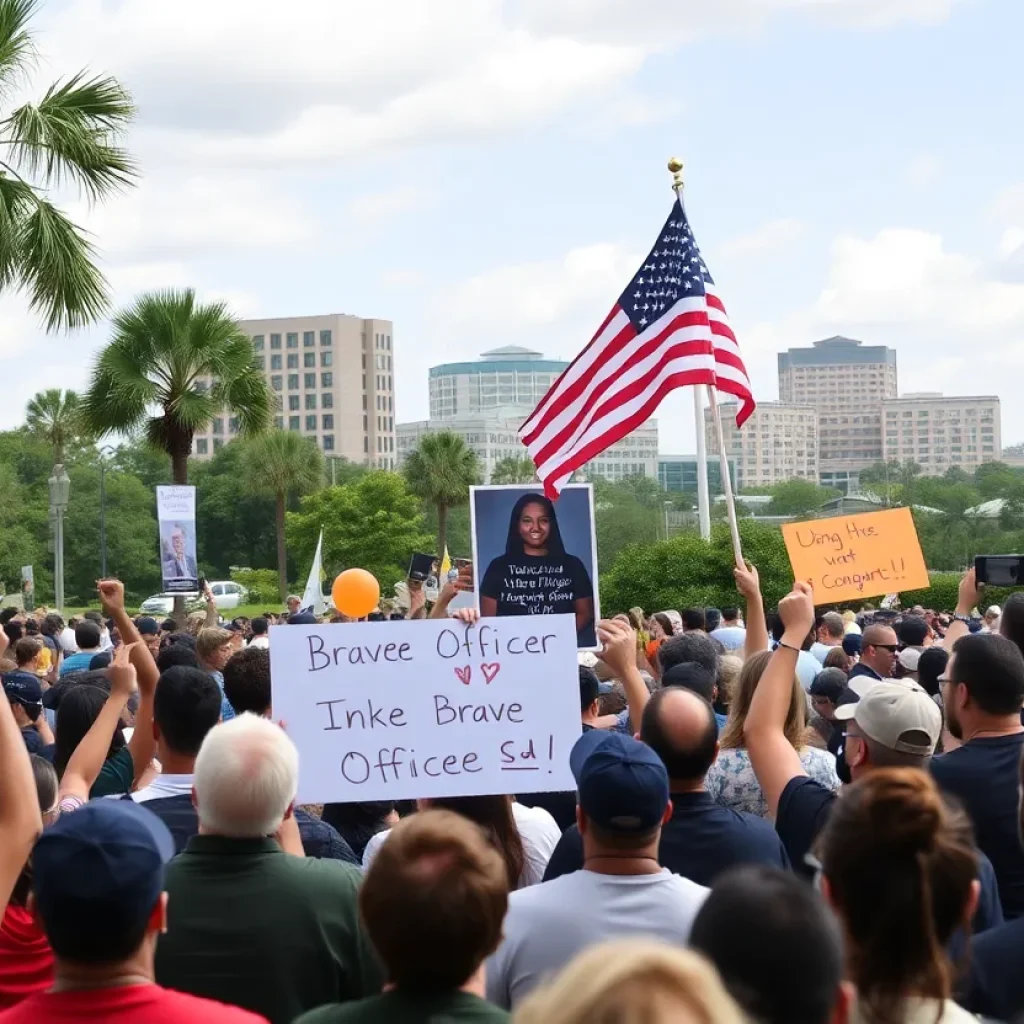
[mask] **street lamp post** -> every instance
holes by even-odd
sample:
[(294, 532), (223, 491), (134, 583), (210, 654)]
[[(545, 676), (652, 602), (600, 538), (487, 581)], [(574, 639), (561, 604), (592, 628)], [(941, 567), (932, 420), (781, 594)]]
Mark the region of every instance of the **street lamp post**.
[(63, 464), (54, 465), (53, 475), (48, 480), (51, 511), (54, 523), (54, 569), (55, 603), (59, 612), (64, 609), (64, 515), (69, 503), (70, 481)]
[(106, 495), (105, 486), (106, 456), (115, 454), (116, 450), (110, 446), (105, 446), (99, 450), (100, 485), (99, 496), (99, 515), (100, 553), (101, 562), (100, 579), (107, 579), (107, 548), (106, 525)]

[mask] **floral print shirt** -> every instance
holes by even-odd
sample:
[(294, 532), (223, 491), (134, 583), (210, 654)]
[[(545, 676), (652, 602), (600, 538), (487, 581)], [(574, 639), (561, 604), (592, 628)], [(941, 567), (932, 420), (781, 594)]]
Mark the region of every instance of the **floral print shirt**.
[[(737, 811), (745, 812), (761, 817), (769, 817), (768, 808), (760, 785), (756, 777), (747, 751), (742, 748), (723, 748), (706, 776), (705, 789), (715, 802)], [(805, 747), (800, 752), (800, 759), (804, 769), (811, 778), (834, 793), (839, 790), (841, 783), (836, 771), (835, 757), (827, 751), (812, 747)]]

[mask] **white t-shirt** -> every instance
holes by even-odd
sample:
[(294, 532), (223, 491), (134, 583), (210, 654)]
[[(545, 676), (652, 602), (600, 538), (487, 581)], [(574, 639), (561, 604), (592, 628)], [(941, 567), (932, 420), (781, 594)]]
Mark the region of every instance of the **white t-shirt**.
[(269, 648), (269, 637), (266, 635), (259, 635), (252, 637), (248, 644), (249, 647), (267, 649)]
[(726, 650), (731, 652), (743, 649), (746, 639), (746, 630), (743, 626), (735, 625), (719, 627), (708, 635), (722, 643)]
[(69, 627), (65, 627), (59, 635), (58, 640), (58, 644), (63, 652), (77, 652), (78, 648), (75, 633), (73, 629)]
[(584, 869), (512, 894), (503, 927), (504, 941), (486, 963), (487, 999), (506, 1009), (514, 1008), (539, 984), (559, 970), (585, 948), (605, 940), (639, 936), (652, 937), (680, 947), (687, 944), (694, 919), (710, 890), (665, 869), (652, 875), (605, 875)]
[[(519, 888), (536, 885), (541, 881), (552, 854), (561, 836), (561, 832), (551, 814), (542, 808), (531, 808), (514, 801), (512, 805), (513, 816), (522, 841), (524, 853), (524, 865)], [(362, 864), (365, 873), (381, 846), (390, 834), (390, 829), (373, 835), (364, 849)]]
[(147, 786), (132, 793), (132, 798), (137, 802), (145, 802), (151, 800), (188, 794), (192, 792), (194, 778), (193, 774), (160, 774)]
[(819, 642), (814, 642), (810, 648), (809, 653), (817, 659), (820, 663), (824, 664), (825, 660), (829, 653), (837, 648), (841, 649), (841, 644), (837, 645), (829, 645)]

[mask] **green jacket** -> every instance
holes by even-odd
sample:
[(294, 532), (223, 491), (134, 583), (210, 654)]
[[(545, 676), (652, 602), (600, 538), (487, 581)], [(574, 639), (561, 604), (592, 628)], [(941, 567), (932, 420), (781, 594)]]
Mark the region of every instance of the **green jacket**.
[(166, 885), (168, 896), (168, 930), (158, 941), (156, 961), (157, 982), (163, 986), (242, 1007), (265, 1017), (273, 1024), (290, 1024), (300, 1013), (327, 1003), (354, 1000), (380, 992), (382, 982), (376, 959), (359, 925), (357, 901), (359, 870), (341, 862), (298, 858), (284, 853), (274, 839), (232, 839), (198, 834), (168, 867)]

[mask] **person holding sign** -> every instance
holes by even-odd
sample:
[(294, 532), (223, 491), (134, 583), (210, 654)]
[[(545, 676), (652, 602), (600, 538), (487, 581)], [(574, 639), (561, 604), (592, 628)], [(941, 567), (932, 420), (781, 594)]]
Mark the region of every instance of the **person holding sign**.
[(541, 493), (527, 493), (519, 498), (512, 509), (505, 552), (490, 561), (480, 585), (480, 610), (482, 617), (498, 616), (572, 613), (575, 617), (579, 647), (596, 647), (594, 587), (583, 561), (565, 550), (553, 503)]

